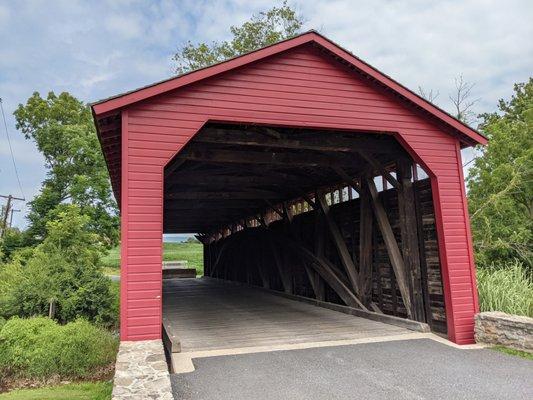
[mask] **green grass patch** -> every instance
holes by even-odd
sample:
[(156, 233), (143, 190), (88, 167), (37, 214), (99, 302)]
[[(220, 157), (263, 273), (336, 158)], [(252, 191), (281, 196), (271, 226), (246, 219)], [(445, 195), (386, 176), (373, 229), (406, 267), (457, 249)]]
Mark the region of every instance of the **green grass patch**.
[(61, 325), (46, 317), (36, 317), (25, 319), (14, 317), (7, 321), (0, 331), (0, 381), (21, 379), (36, 380), (44, 380), (55, 377), (63, 379), (92, 379), (114, 363), (118, 346), (118, 339), (109, 332), (84, 320), (79, 320)]
[(511, 314), (533, 317), (533, 281), (522, 264), (516, 262), (503, 267), (478, 268), (477, 273), (478, 288), (480, 307), (481, 311), (499, 311)]
[(34, 389), (22, 389), (16, 390), (6, 393), (0, 394), (0, 400), (106, 400), (111, 399), (112, 388), (113, 386), (111, 382), (88, 382), (86, 383), (79, 383)]
[(529, 360), (533, 360), (533, 353), (531, 353), (524, 351), (518, 350), (511, 348), (503, 346), (495, 346), (490, 349), (492, 349), (509, 355), (521, 357)]
[[(197, 275), (203, 275), (203, 245), (200, 243), (164, 243), (163, 260), (166, 261), (174, 261), (185, 260), (188, 262), (188, 266), (196, 269)], [(111, 250), (103, 259), (105, 273), (109, 275), (118, 275), (120, 270), (120, 247), (118, 246)]]

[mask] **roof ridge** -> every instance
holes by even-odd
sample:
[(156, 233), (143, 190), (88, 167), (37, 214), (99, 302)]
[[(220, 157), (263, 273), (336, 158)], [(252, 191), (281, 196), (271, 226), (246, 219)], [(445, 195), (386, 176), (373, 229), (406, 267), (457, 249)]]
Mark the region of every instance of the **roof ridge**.
[(95, 117), (152, 97), (248, 64), (308, 43), (315, 43), (358, 70), (394, 92), (404, 99), (432, 115), (444, 123), (472, 140), (469, 144), (477, 143), (484, 144), (488, 141), (484, 135), (439, 107), (425, 99), (415, 92), (400, 83), (388, 75), (380, 71), (348, 50), (344, 48), (315, 30), (312, 29), (284, 40), (217, 63), (212, 65), (178, 75), (123, 93), (91, 103), (92, 110)]

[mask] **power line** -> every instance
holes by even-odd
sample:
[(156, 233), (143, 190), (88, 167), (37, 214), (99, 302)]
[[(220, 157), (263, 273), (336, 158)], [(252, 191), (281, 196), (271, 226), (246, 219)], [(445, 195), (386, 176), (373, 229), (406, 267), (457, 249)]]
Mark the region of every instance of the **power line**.
[(24, 191), (23, 191), (17, 168), (13, 150), (12, 147), (7, 125), (6, 119), (3, 107), (3, 102), (1, 97), (0, 100), (0, 107), (4, 124), (7, 139), (11, 155), (13, 165), (17, 181), (23, 198), (25, 198)]

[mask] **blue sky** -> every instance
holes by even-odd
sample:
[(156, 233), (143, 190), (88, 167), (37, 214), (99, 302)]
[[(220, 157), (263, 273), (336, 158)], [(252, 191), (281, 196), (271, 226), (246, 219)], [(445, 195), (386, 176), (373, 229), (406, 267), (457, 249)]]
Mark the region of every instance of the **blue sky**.
[[(255, 13), (281, 3), (277, 1), (137, 1), (131, 0), (49, 1), (0, 0), (0, 91), (25, 196), (31, 199), (37, 192), (45, 173), (42, 160), (34, 145), (16, 131), (12, 112), (34, 92), (67, 91), (85, 101), (90, 102), (171, 76), (173, 72), (172, 54), (187, 41), (209, 41), (229, 39), (229, 26), (242, 23)], [(533, 72), (533, 2), (529, 0), (481, 1), (376, 0), (372, 1), (334, 0), (294, 1), (289, 2), (306, 20), (305, 29), (316, 29), (410, 88), (422, 87), (440, 91), (436, 103), (445, 109), (451, 110), (448, 94), (453, 91), (455, 76), (462, 74), (467, 81), (476, 83), (472, 94), (481, 100), (475, 106), (475, 112), (493, 111), (499, 98), (509, 98), (514, 82), (526, 81)], [(10, 157), (4, 127), (0, 131), (0, 194), (20, 194)], [(24, 224), (23, 213), (19, 213), (13, 222), (20, 227)]]

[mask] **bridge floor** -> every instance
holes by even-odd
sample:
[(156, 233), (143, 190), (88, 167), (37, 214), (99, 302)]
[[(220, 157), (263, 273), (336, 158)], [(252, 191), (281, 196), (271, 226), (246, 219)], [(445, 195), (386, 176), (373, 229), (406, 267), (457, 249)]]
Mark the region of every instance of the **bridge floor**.
[(355, 340), (383, 336), (393, 336), (414, 333), (406, 329), (350, 315), (278, 296), (259, 289), (243, 286), (227, 284), (208, 278), (178, 279), (165, 281), (163, 291), (163, 320), (166, 332), (180, 342), (182, 352), (192, 352), (228, 349), (258, 347)]

